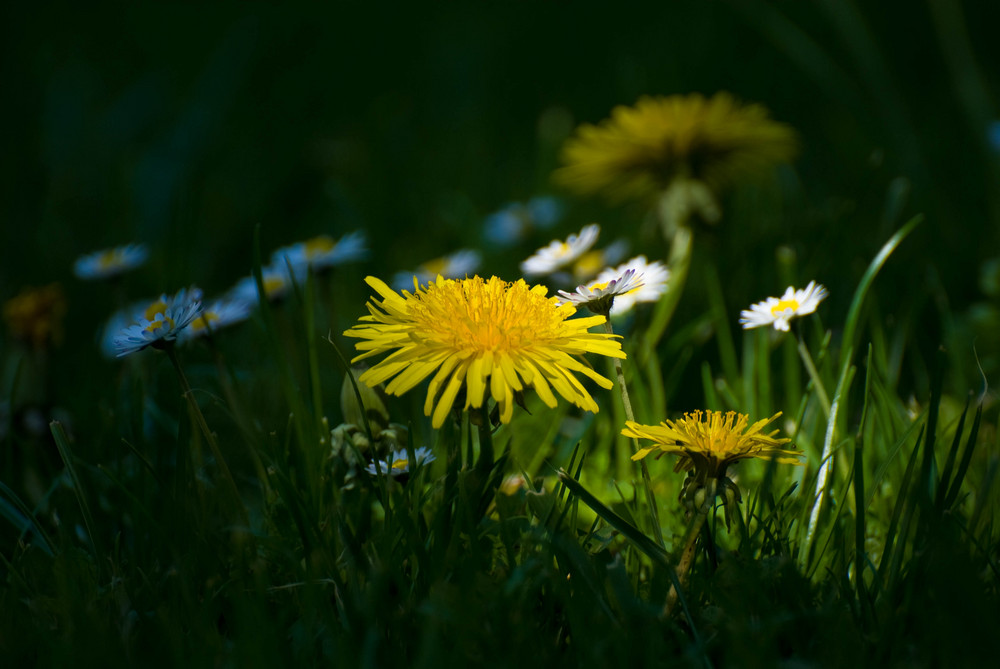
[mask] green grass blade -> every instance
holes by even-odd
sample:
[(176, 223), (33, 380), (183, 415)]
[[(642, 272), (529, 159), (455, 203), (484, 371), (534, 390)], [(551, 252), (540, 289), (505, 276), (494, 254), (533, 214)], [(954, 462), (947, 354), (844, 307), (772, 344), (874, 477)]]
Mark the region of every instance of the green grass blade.
[(58, 450), (72, 481), (74, 492), (82, 513), (86, 530), (93, 554), (94, 562), (99, 574), (103, 574), (103, 561), (99, 555), (93, 533), (94, 523), (90, 508), (74, 463), (69, 441), (62, 424), (58, 421), (51, 421), (50, 429), (56, 443)]
[(32, 512), (16, 494), (16, 493), (0, 481), (0, 493), (8, 499), (0, 498), (0, 515), (8, 520), (19, 532), (21, 537), (30, 532), (33, 536), (38, 546), (50, 556), (54, 556), (53, 543)]
[(856, 345), (857, 332), (865, 298), (876, 276), (892, 253), (923, 219), (923, 215), (917, 215), (911, 219), (890, 238), (871, 262), (863, 276), (854, 294), (845, 323), (841, 344), (840, 367), (844, 366)]
[(949, 486), (948, 492), (944, 498), (943, 509), (949, 509), (956, 501), (960, 492), (962, 483), (968, 471), (976, 445), (983, 411), (983, 405), (981, 401), (977, 409), (973, 424), (966, 442), (965, 450), (954, 477), (949, 485), (947, 478), (943, 477), (942, 482), (942, 487)]

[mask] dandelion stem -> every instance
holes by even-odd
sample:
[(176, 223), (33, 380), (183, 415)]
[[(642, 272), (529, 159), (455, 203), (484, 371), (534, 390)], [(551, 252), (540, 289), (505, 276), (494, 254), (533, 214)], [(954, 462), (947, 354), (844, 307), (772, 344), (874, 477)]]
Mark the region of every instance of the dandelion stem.
[[(685, 545), (680, 560), (676, 569), (677, 583), (682, 589), (686, 587), (691, 566), (694, 559), (697, 540), (708, 514), (699, 510), (695, 515), (685, 540)], [(672, 585), (668, 594), (662, 614), (664, 618), (671, 616), (678, 600), (679, 593), (676, 587)]]
[(172, 346), (167, 346), (165, 350), (177, 373), (183, 396), (187, 400), (191, 414), (207, 441), (228, 488), (232, 496), (241, 521), (246, 525), (247, 521), (245, 509), (233, 476), (219, 448), (214, 435), (209, 428), (203, 414), (194, 397), (193, 392), (180, 364), (179, 358)]
[[(654, 535), (659, 546), (663, 548), (664, 544), (655, 497), (653, 494), (651, 480), (645, 460), (639, 461), (648, 506), (649, 506)], [(635, 419), (625, 380), (621, 358), (613, 358), (619, 387), (627, 420), (634, 423)], [(609, 315), (605, 313), (605, 330), (608, 334), (613, 335), (613, 329)], [(634, 450), (638, 452), (639, 448), (638, 439), (632, 438)]]

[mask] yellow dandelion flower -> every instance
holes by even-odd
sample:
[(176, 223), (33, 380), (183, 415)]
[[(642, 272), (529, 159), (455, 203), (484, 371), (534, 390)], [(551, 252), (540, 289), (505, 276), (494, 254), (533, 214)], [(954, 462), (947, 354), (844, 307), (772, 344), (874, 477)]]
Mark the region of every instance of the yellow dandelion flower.
[(658, 427), (628, 421), (622, 435), (654, 441), (654, 445), (637, 451), (631, 458), (638, 461), (655, 451), (678, 454), (680, 458), (675, 467), (675, 471), (703, 469), (708, 476), (723, 477), (728, 465), (740, 459), (755, 458), (773, 459), (782, 463), (798, 464), (802, 453), (782, 447), (791, 441), (787, 438), (776, 438), (777, 429), (765, 434), (764, 428), (782, 414), (778, 412), (770, 418), (757, 421), (748, 427), (749, 416), (735, 412), (699, 411), (684, 414), (683, 419), (663, 421)]
[(620, 342), (612, 335), (588, 332), (589, 328), (605, 323), (603, 316), (570, 319), (577, 310), (572, 304), (559, 305), (555, 297), (547, 297), (544, 285), (531, 287), (523, 280), (507, 282), (495, 277), (486, 280), (478, 276), (459, 280), (438, 277), (433, 283), (399, 294), (374, 276), (365, 280), (381, 297), (368, 302), (369, 315), (343, 334), (363, 340), (355, 344), (360, 353), (352, 362), (383, 353), (390, 355), (360, 375), (360, 380), (371, 387), (387, 381), (386, 393), (401, 395), (431, 376), (424, 409), (435, 428), (442, 426), (461, 389), (465, 391), (464, 409), (483, 407), (488, 395), (498, 404), (501, 421), (507, 423), (512, 419), (514, 397), (527, 386), (533, 387), (546, 406), (556, 407), (557, 401), (553, 390), (575, 405), (595, 413), (599, 407), (575, 374), (585, 375), (604, 388), (612, 388), (612, 382), (594, 371), (579, 358), (586, 353), (625, 358)]
[(564, 166), (555, 172), (554, 179), (563, 186), (582, 194), (604, 192), (611, 200), (643, 199), (660, 194), (677, 178), (699, 180), (717, 192), (732, 182), (756, 174), (793, 157), (797, 147), (796, 134), (790, 126), (771, 120), (767, 109), (757, 104), (742, 104), (728, 93), (720, 92), (708, 99), (699, 94), (640, 98), (634, 107), (617, 106), (610, 117), (597, 125), (583, 124), (565, 144), (561, 155)]

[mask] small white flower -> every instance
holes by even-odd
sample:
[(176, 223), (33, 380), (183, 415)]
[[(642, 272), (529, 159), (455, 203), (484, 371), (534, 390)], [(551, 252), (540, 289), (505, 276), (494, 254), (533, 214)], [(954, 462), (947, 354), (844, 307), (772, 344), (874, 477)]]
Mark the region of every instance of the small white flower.
[(130, 244), (81, 256), (74, 263), (74, 273), (78, 278), (86, 280), (94, 280), (111, 278), (136, 268), (145, 263), (149, 254), (147, 247), (141, 244)]
[(202, 310), (186, 329), (181, 332), (179, 339), (185, 342), (229, 326), (246, 320), (250, 315), (255, 304), (246, 300), (227, 298), (219, 298)]
[(828, 294), (824, 286), (811, 281), (805, 289), (797, 290), (793, 287), (789, 286), (781, 298), (769, 297), (764, 301), (752, 305), (749, 310), (741, 310), (740, 321), (744, 329), (773, 325), (776, 330), (789, 331), (789, 323), (791, 319), (814, 312), (818, 305)]
[(593, 312), (607, 314), (615, 299), (619, 296), (640, 289), (643, 284), (643, 275), (638, 273), (633, 269), (627, 269), (624, 273), (609, 280), (592, 282), (588, 285), (579, 285), (575, 293), (570, 293), (561, 290), (557, 292), (561, 297), (557, 298), (560, 305), (570, 303), (578, 307), (586, 307)]
[[(384, 460), (379, 461), (381, 472), (383, 476), (388, 475), (395, 477), (410, 473), (412, 468), (410, 464), (406, 450), (397, 450)], [(431, 462), (436, 459), (435, 455), (426, 447), (420, 447), (414, 450), (414, 458), (416, 466), (422, 466)], [(377, 476), (377, 473), (374, 462), (366, 467), (366, 471), (373, 476)]]
[(398, 289), (412, 290), (415, 276), (419, 284), (425, 284), (436, 279), (439, 275), (445, 278), (459, 279), (475, 273), (481, 263), (482, 256), (478, 251), (470, 249), (461, 249), (448, 255), (431, 260), (421, 264), (412, 272), (406, 271), (397, 273), (393, 279), (393, 285)]
[(660, 261), (648, 262), (644, 255), (639, 255), (616, 267), (604, 270), (596, 278), (595, 282), (605, 282), (622, 275), (626, 270), (631, 269), (643, 277), (642, 285), (632, 291), (626, 292), (616, 297), (610, 311), (612, 316), (617, 316), (627, 313), (638, 303), (656, 302), (666, 290), (670, 274), (669, 270)]
[(583, 254), (573, 264), (572, 270), (574, 281), (579, 282), (592, 282), (599, 273), (606, 268), (615, 266), (625, 257), (629, 249), (629, 242), (624, 239), (619, 239), (610, 245), (602, 249), (594, 249)]
[(571, 234), (566, 241), (554, 240), (547, 246), (540, 248), (530, 257), (521, 263), (520, 268), (525, 275), (530, 277), (550, 274), (572, 263), (585, 253), (596, 241), (600, 232), (600, 226), (596, 223), (585, 226), (578, 234)]
[[(292, 288), (294, 282), (300, 285), (304, 282), (308, 265), (291, 263), (291, 274), (287, 263), (282, 262), (262, 268), (262, 278), (265, 294), (268, 300), (272, 301), (284, 297)], [(229, 300), (249, 302), (256, 304), (260, 302), (259, 298), (256, 281), (254, 276), (241, 278), (229, 293)]]
[(277, 268), (291, 264), (297, 276), (307, 268), (318, 270), (355, 260), (364, 259), (368, 253), (364, 232), (357, 231), (348, 234), (336, 241), (328, 235), (321, 235), (293, 245), (277, 249), (272, 255), (271, 266)]
[(166, 342), (174, 342), (180, 332), (197, 317), (201, 309), (201, 291), (195, 287), (189, 290), (181, 289), (175, 296), (162, 295), (155, 301), (149, 304), (135, 323), (122, 329), (113, 342), (119, 357), (139, 351), (149, 346), (160, 347)]

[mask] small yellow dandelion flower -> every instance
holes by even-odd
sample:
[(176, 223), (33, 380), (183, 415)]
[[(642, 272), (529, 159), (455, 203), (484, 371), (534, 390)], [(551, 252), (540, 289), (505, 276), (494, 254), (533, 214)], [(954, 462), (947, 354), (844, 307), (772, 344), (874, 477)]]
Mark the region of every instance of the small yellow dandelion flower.
[(625, 358), (619, 341), (612, 335), (588, 332), (588, 328), (605, 323), (604, 317), (571, 318), (577, 309), (571, 304), (559, 305), (555, 297), (547, 297), (545, 286), (529, 287), (525, 281), (507, 282), (495, 277), (486, 280), (478, 276), (459, 280), (439, 278), (412, 293), (404, 290), (401, 295), (373, 276), (365, 280), (383, 299), (373, 298), (368, 305), (369, 315), (343, 334), (361, 339), (355, 346), (360, 353), (352, 362), (383, 353), (390, 354), (359, 377), (369, 387), (388, 381), (385, 391), (400, 396), (431, 376), (424, 409), (436, 429), (443, 424), (460, 391), (465, 390), (464, 409), (483, 407), (488, 395), (497, 402), (502, 423), (511, 422), (515, 395), (530, 385), (548, 407), (555, 407), (557, 402), (553, 389), (565, 399), (586, 410), (596, 412), (599, 407), (575, 374), (584, 374), (606, 389), (613, 384), (579, 359), (586, 353)]
[(40, 288), (26, 288), (3, 305), (3, 317), (13, 337), (20, 340), (36, 349), (42, 349), (53, 343), (60, 343), (63, 331), (62, 322), (66, 312), (66, 300), (60, 284), (54, 283)]
[(611, 200), (644, 199), (661, 193), (677, 178), (692, 179), (703, 182), (716, 191), (739, 179), (753, 175), (794, 157), (797, 145), (796, 134), (790, 126), (771, 120), (765, 107), (754, 104), (742, 104), (728, 93), (720, 92), (708, 99), (698, 94), (640, 98), (634, 107), (617, 106), (610, 117), (598, 125), (582, 124), (563, 147), (562, 159), (564, 166), (555, 172), (554, 179), (565, 187), (582, 194), (604, 192)]
[(783, 447), (791, 439), (775, 437), (779, 430), (764, 433), (764, 428), (779, 416), (780, 412), (770, 418), (757, 421), (748, 427), (749, 416), (735, 412), (699, 411), (684, 414), (683, 419), (662, 421), (659, 426), (642, 425), (628, 420), (622, 434), (626, 436), (654, 441), (654, 445), (639, 450), (631, 459), (640, 460), (655, 451), (680, 455), (675, 471), (704, 468), (709, 476), (722, 477), (728, 465), (740, 459), (754, 458), (773, 459), (778, 462), (798, 464), (801, 453)]

